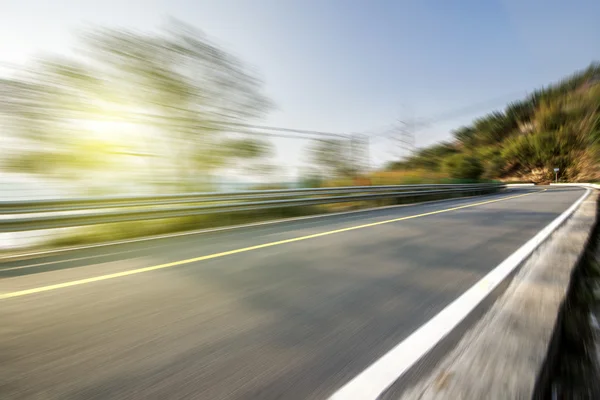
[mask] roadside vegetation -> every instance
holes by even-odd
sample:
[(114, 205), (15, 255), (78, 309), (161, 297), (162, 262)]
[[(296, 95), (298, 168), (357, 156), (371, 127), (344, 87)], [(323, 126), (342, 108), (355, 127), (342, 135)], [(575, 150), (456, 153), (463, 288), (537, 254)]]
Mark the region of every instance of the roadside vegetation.
[[(162, 30), (144, 32), (100, 27), (82, 31), (73, 53), (60, 56), (44, 55), (0, 79), (0, 121), (3, 127), (4, 151), (0, 156), (0, 172), (33, 177), (39, 182), (67, 182), (71, 191), (59, 196), (72, 197), (120, 194), (154, 193), (216, 191), (212, 182), (225, 175), (266, 175), (273, 167), (267, 160), (273, 149), (268, 140), (244, 133), (244, 127), (264, 116), (272, 106), (256, 73), (239, 59), (218, 46), (199, 31), (173, 19)], [(219, 227), (288, 217), (394, 204), (401, 202), (438, 199), (440, 195), (417, 199), (393, 199), (188, 217), (149, 221), (125, 222), (41, 232), (36, 245), (52, 247), (99, 242), (198, 229)], [(376, 172), (368, 176), (356, 158), (361, 142), (341, 135), (341, 139), (313, 140), (306, 153), (306, 161), (311, 167), (300, 184), (306, 187), (454, 182), (460, 181), (445, 173), (435, 173), (425, 169), (406, 172)], [(261, 184), (247, 189), (273, 189), (282, 187), (275, 184)]]
[[(122, 194), (123, 188), (131, 188), (130, 193), (160, 193), (216, 190), (212, 182), (224, 175), (267, 175), (275, 168), (268, 159), (273, 149), (269, 141), (244, 132), (242, 128), (266, 115), (272, 106), (256, 73), (239, 59), (216, 45), (201, 32), (177, 21), (170, 21), (164, 29), (146, 33), (116, 29), (97, 28), (82, 32), (77, 50), (70, 55), (41, 57), (0, 80), (0, 120), (3, 126), (4, 151), (0, 157), (0, 172), (12, 172), (48, 180), (58, 178), (73, 184), (78, 191), (65, 196)], [(422, 149), (408, 159), (392, 163), (386, 169), (368, 172), (361, 158), (365, 143), (349, 136), (338, 139), (314, 139), (306, 150), (305, 161), (308, 166), (299, 186), (313, 187), (487, 182), (497, 180), (544, 182), (553, 179), (553, 168), (560, 168), (560, 179), (572, 181), (600, 181), (600, 65), (594, 65), (559, 83), (537, 91), (524, 100), (509, 104), (505, 110), (487, 115), (455, 131), (453, 140)], [(393, 204), (398, 202), (386, 200), (237, 214), (115, 224), (66, 230), (53, 238), (53, 245), (84, 243), (235, 224), (277, 218)], [(264, 183), (247, 189), (276, 189), (284, 186)]]
[(473, 179), (499, 179), (513, 181), (547, 182), (554, 179), (553, 168), (560, 168), (559, 179), (564, 181), (579, 182), (600, 181), (600, 64), (592, 64), (588, 69), (576, 73), (560, 82), (538, 90), (525, 99), (508, 104), (504, 110), (491, 113), (474, 121), (471, 125), (462, 127), (454, 131), (452, 141), (440, 143), (420, 150), (408, 159), (390, 164), (388, 170), (417, 170), (437, 174), (446, 174), (452, 178)]
[(236, 133), (235, 124), (260, 119), (271, 107), (271, 102), (263, 93), (262, 83), (253, 70), (236, 57), (216, 45), (201, 32), (174, 19), (161, 30), (146, 32), (108, 28), (92, 28), (82, 32), (73, 53), (64, 56), (46, 55), (39, 57), (0, 80), (0, 121), (3, 127), (4, 151), (0, 157), (1, 172), (14, 172), (44, 179), (59, 178), (70, 183), (81, 195), (119, 193), (123, 187), (135, 187), (134, 192), (144, 191), (156, 193), (210, 190), (207, 184), (218, 169), (262, 171), (262, 162), (271, 149), (269, 141)]

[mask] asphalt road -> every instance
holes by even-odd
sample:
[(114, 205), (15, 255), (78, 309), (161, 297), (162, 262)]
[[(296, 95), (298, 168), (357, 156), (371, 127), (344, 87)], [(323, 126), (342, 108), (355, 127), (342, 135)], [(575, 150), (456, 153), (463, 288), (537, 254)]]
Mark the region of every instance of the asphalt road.
[[(0, 263), (0, 399), (325, 399), (440, 311), (571, 205), (584, 191), (578, 188), (548, 189), (515, 189), (501, 194), (274, 224), (219, 233), (185, 236), (70, 252)], [(457, 207), (491, 200), (502, 200), (464, 208)]]

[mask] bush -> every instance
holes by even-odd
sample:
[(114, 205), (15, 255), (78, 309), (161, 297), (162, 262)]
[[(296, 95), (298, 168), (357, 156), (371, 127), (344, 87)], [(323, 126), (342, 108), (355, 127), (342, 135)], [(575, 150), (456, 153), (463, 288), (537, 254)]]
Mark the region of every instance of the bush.
[(369, 176), (372, 185), (392, 185), (415, 184), (431, 184), (440, 183), (443, 179), (448, 178), (446, 174), (439, 172), (417, 169), (409, 169), (411, 170), (397, 171), (379, 171), (371, 173)]
[(456, 154), (449, 157), (444, 161), (444, 169), (452, 178), (459, 179), (470, 179), (475, 180), (480, 179), (484, 171), (483, 167), (480, 161), (475, 157), (463, 154)]
[(519, 165), (527, 170), (543, 168), (551, 171), (556, 167), (565, 172), (575, 165), (573, 161), (577, 159), (579, 154), (585, 150), (584, 145), (581, 143), (580, 138), (569, 129), (565, 128), (558, 131), (544, 132), (513, 138), (506, 142), (502, 155), (506, 162), (511, 165)]
[(483, 179), (495, 179), (501, 176), (503, 172), (505, 165), (504, 160), (499, 156), (495, 156), (487, 160), (484, 168)]

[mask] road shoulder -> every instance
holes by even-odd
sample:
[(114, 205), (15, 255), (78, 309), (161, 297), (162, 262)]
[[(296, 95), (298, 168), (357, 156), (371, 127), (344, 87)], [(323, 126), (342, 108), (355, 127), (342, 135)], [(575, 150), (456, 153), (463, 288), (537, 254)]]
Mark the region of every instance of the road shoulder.
[(543, 363), (561, 303), (565, 296), (571, 274), (585, 246), (595, 219), (597, 194), (593, 194), (586, 199), (572, 217), (541, 246), (526, 262), (516, 275), (508, 288), (493, 305), (487, 314), (468, 330), (452, 351), (414, 385), (404, 390), (399, 389), (387, 394), (385, 398), (420, 399), (473, 399), (477, 398), (496, 399), (531, 399), (538, 373)]

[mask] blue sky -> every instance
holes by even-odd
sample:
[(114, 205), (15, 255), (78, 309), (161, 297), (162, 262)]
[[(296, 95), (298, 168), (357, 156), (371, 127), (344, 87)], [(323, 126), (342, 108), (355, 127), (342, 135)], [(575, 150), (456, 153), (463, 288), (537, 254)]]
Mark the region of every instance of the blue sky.
[[(421, 146), (448, 138), (451, 130), (492, 109), (502, 107), (507, 101), (523, 97), (527, 92), (561, 78), (600, 59), (600, 1), (508, 0), (451, 1), (257, 0), (172, 0), (120, 1), (56, 0), (49, 2), (26, 0), (0, 0), (0, 61), (20, 64), (38, 52), (65, 52), (73, 45), (75, 32), (91, 23), (151, 30), (159, 26), (171, 15), (203, 30), (217, 42), (256, 68), (265, 82), (267, 92), (278, 107), (263, 123), (273, 125), (338, 132), (357, 132), (376, 133), (398, 119), (425, 118), (479, 104), (472, 112), (428, 126), (417, 132), (417, 145)], [(286, 162), (295, 165), (301, 163), (301, 145), (283, 141), (276, 144)], [(389, 143), (379, 139), (372, 147), (372, 156), (376, 165), (390, 158)]]

